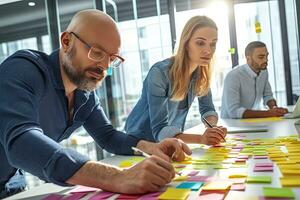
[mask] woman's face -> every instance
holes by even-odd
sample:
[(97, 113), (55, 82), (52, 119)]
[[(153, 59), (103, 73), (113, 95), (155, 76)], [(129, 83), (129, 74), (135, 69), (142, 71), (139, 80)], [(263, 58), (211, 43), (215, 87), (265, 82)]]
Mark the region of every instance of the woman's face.
[(189, 59), (189, 61), (190, 65), (195, 66), (208, 66), (215, 51), (216, 47), (217, 40), (218, 38), (217, 31), (215, 28), (207, 27), (204, 27), (197, 29), (192, 35), (190, 39), (187, 44), (187, 48)]

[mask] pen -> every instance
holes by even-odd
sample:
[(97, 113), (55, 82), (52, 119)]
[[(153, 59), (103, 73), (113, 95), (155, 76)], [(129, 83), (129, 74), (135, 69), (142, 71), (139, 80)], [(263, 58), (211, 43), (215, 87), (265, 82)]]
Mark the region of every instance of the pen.
[(204, 120), (207, 125), (211, 128), (213, 128), (213, 126), (206, 120), (207, 119), (203, 117), (202, 119)]
[[(133, 151), (140, 153), (145, 157), (148, 158), (151, 156), (149, 154), (135, 147), (131, 147)], [(175, 171), (176, 174), (180, 176), (182, 175), (180, 173)]]
[[(202, 117), (202, 118), (205, 122), (210, 128), (214, 128), (213, 127), (206, 118)], [(226, 141), (223, 135), (221, 135), (224, 142)], [(222, 130), (222, 132), (223, 132), (223, 131)]]

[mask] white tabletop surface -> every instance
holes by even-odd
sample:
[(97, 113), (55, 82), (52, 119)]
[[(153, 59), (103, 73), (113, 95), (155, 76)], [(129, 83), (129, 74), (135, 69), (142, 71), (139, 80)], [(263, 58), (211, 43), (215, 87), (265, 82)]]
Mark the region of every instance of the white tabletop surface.
[[(250, 133), (242, 133), (238, 135), (245, 135), (247, 139), (264, 138), (275, 138), (279, 136), (283, 136), (294, 135), (300, 133), (300, 125), (294, 125), (294, 122), (298, 119), (284, 119), (284, 120), (268, 122), (261, 122), (257, 123), (243, 122), (239, 120), (220, 120), (220, 124), (227, 126), (268, 126), (268, 132)], [(67, 187), (62, 187), (52, 184), (48, 183), (31, 189), (27, 191), (23, 192), (7, 198), (7, 200), (20, 199), (31, 199), (29, 200), (41, 199), (51, 193), (67, 194), (71, 188)], [(248, 197), (262, 196), (262, 187), (281, 187), (279, 177), (281, 177), (281, 174), (276, 164), (273, 172), (259, 172), (259, 175), (266, 175), (272, 177), (272, 184), (247, 184), (245, 191), (240, 193), (241, 195), (239, 199), (245, 199)], [(221, 169), (217, 170), (213, 169), (207, 170), (198, 170), (200, 171), (198, 175), (202, 175), (217, 176), (226, 178), (230, 174), (242, 172), (245, 172), (249, 175), (258, 175), (258, 173), (253, 171), (254, 163), (264, 162), (269, 162), (269, 159), (260, 159), (254, 160), (251, 158), (247, 162), (249, 167), (245, 168), (237, 168)], [(105, 159), (100, 162), (109, 163), (113, 165), (118, 165), (120, 161), (125, 160), (129, 158), (128, 156), (114, 156), (114, 157)], [(189, 133), (195, 133), (203, 131), (204, 127), (203, 125), (199, 125), (188, 130)], [(292, 188), (295, 194), (296, 199), (300, 199), (300, 188)], [(196, 199), (200, 192), (191, 192), (191, 193), (188, 199)], [(198, 149), (193, 152), (194, 155), (200, 155), (204, 153), (204, 150)], [(179, 183), (172, 182), (171, 185), (174, 186)], [(84, 199), (88, 199), (92, 194), (84, 197)], [(115, 195), (109, 199), (114, 199), (118, 196)]]

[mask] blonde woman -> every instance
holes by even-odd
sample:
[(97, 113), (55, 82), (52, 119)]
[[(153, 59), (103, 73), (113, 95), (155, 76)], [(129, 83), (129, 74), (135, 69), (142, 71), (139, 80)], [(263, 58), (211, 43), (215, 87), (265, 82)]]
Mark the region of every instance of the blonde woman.
[[(152, 66), (143, 84), (142, 95), (134, 108), (128, 117), (125, 126), (125, 131), (130, 134), (152, 141), (160, 141), (165, 138), (174, 137), (178, 138), (187, 143), (217, 144), (223, 141), (227, 132), (226, 128), (216, 126), (218, 120), (218, 116), (214, 108), (210, 87), (211, 76), (212, 68), (210, 63), (215, 51), (218, 37), (216, 24), (213, 20), (205, 16), (194, 16), (186, 24), (182, 32), (177, 53), (172, 57), (159, 62)], [(194, 99), (198, 97), (200, 115), (204, 118), (214, 127), (208, 127), (203, 134), (191, 134), (183, 132), (185, 122), (188, 111)]]

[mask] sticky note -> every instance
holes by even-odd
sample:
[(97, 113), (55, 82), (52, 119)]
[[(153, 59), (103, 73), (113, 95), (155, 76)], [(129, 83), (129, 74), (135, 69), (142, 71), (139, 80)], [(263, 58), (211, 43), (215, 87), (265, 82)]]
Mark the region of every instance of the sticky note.
[(85, 196), (87, 193), (74, 193), (72, 194), (71, 194), (63, 198), (63, 200), (78, 200)]
[(200, 196), (196, 199), (199, 200), (223, 200), (225, 195), (225, 193), (221, 192), (213, 191), (215, 192), (205, 191), (201, 191)]
[(130, 167), (135, 163), (133, 161), (125, 160), (123, 162), (122, 160), (119, 164), (119, 167), (126, 168), (126, 167)]
[(106, 199), (114, 195), (115, 195), (115, 193), (103, 191), (102, 191), (98, 193), (97, 193), (90, 198), (88, 199), (91, 200), (95, 200)]
[(272, 163), (257, 163), (256, 162), (255, 167), (273, 167), (274, 164)]
[(55, 194), (51, 194), (42, 199), (45, 200), (59, 200), (63, 199), (64, 195)]
[(232, 184), (232, 182), (228, 181), (212, 181), (214, 182), (210, 182), (206, 184), (206, 185), (202, 187), (202, 190), (227, 190)]
[(248, 176), (247, 173), (239, 173), (237, 174), (232, 174), (227, 177), (229, 178), (244, 178)]
[(189, 189), (193, 191), (198, 191), (200, 188), (204, 183), (202, 182), (184, 182), (180, 184), (175, 188), (188, 189)]
[(81, 193), (94, 192), (100, 190), (97, 188), (90, 187), (84, 186), (78, 186), (73, 189), (68, 192), (71, 193)]
[(254, 155), (253, 158), (256, 159), (267, 159), (269, 157), (267, 156), (262, 156)]
[(232, 184), (230, 188), (230, 190), (240, 191), (244, 191), (246, 187), (246, 184)]
[(169, 187), (168, 189), (159, 196), (159, 199), (166, 200), (175, 200), (173, 199), (181, 200), (185, 200), (188, 196), (190, 192), (190, 190), (188, 189), (183, 189), (173, 188)]
[(263, 187), (263, 193), (265, 197), (272, 197), (283, 198), (281, 197), (286, 198), (294, 198), (294, 192), (289, 188), (281, 188), (267, 187)]
[(175, 176), (172, 181), (184, 181), (188, 179), (188, 176), (184, 175), (180, 176)]
[(300, 182), (299, 177), (282, 177), (284, 178), (280, 178), (281, 185), (285, 187), (300, 187)]
[(273, 171), (273, 167), (267, 167), (269, 166), (265, 167), (259, 167), (255, 166), (253, 171), (256, 172), (264, 172)]
[(247, 183), (271, 183), (272, 179), (270, 176), (248, 176), (247, 179)]
[(137, 194), (138, 195), (134, 194), (120, 194), (117, 198), (117, 200), (126, 200), (124, 199), (128, 200), (133, 199), (135, 200), (138, 199), (143, 195)]
[(154, 193), (150, 193), (146, 194), (139, 198), (139, 200), (149, 200), (158, 199), (158, 196), (163, 192), (152, 192)]
[(300, 175), (300, 169), (281, 169), (281, 173), (285, 176), (288, 175)]

